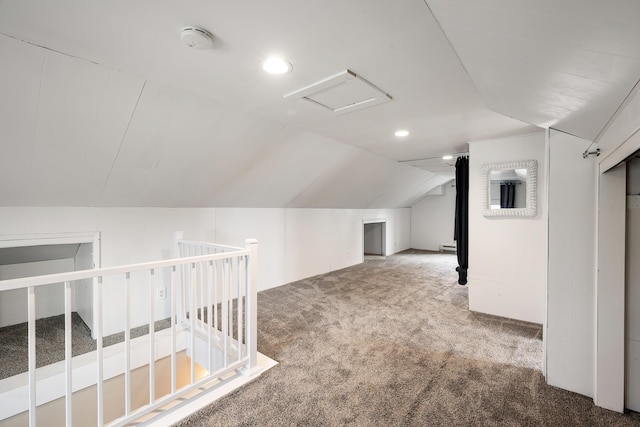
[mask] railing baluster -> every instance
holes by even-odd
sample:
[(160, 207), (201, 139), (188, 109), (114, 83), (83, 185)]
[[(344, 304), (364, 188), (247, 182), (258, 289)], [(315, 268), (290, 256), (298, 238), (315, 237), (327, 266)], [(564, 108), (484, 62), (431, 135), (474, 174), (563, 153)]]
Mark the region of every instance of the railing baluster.
[[(182, 258), (132, 265), (0, 281), (1, 290), (27, 289), (28, 328), (28, 394), (29, 425), (36, 425), (37, 406), (36, 393), (37, 385), (36, 352), (36, 288), (51, 283), (64, 283), (64, 373), (59, 374), (65, 381), (65, 426), (71, 426), (73, 421), (73, 282), (90, 279), (93, 283), (95, 336), (96, 340), (96, 398), (97, 410), (96, 425), (103, 425), (105, 420), (105, 374), (112, 375), (105, 359), (104, 339), (104, 276), (112, 276), (117, 286), (124, 275), (124, 344), (124, 371), (120, 361), (117, 375), (124, 373), (125, 389), (125, 414), (113, 423), (117, 426), (125, 425), (143, 414), (157, 409), (172, 399), (242, 367), (251, 368), (255, 357), (255, 292), (254, 257), (255, 246), (248, 243), (245, 249), (175, 241), (175, 253), (182, 252)], [(148, 271), (149, 329), (148, 338), (149, 403), (134, 410), (134, 386), (132, 369), (138, 367), (137, 339), (132, 339), (131, 328), (137, 318), (132, 311), (138, 288), (138, 272)], [(171, 395), (158, 398), (155, 392), (155, 358), (160, 356), (159, 349), (163, 351), (171, 339)], [(155, 326), (157, 311), (156, 292), (159, 286), (169, 286), (168, 279), (170, 283), (171, 331), (157, 332)], [(176, 353), (179, 345), (184, 349), (183, 333), (188, 333), (186, 342), (191, 348), (190, 384), (178, 389), (177, 377), (178, 363)], [(196, 379), (196, 362), (208, 367), (208, 378)], [(222, 362), (216, 367), (218, 344), (223, 349)], [(197, 337), (200, 325), (208, 335), (206, 340)], [(206, 344), (209, 349), (198, 353), (199, 344)], [(170, 278), (164, 279), (167, 272), (164, 268), (170, 268)], [(162, 274), (158, 282), (158, 268)], [(180, 313), (181, 303), (185, 309)], [(232, 356), (237, 349), (237, 357)]]
[(218, 292), (219, 282), (218, 261), (213, 261), (214, 281), (214, 286), (213, 293), (214, 291), (213, 300), (213, 309), (212, 307), (213, 315), (213, 328), (217, 333), (218, 327), (218, 298), (219, 300)]
[(236, 257), (236, 262), (237, 298), (237, 360), (242, 360), (242, 332), (243, 328), (242, 319), (242, 315), (243, 311), (242, 306), (241, 280), (240, 257)]
[(31, 286), (28, 289), (27, 307), (28, 315), (28, 367), (29, 389), (29, 425), (32, 427), (36, 427), (36, 343), (36, 306), (35, 287)]
[(207, 292), (207, 320), (206, 325), (208, 349), (208, 358), (209, 364), (208, 368), (209, 372), (213, 372), (213, 345), (212, 341), (213, 337), (212, 322), (212, 298), (211, 291), (212, 293), (211, 284), (211, 271), (212, 267), (211, 266), (212, 262), (210, 261), (206, 263), (206, 274), (205, 276)]
[(96, 326), (97, 365), (97, 425), (101, 427), (104, 423), (104, 397), (103, 376), (104, 372), (103, 337), (103, 277), (99, 276), (96, 286), (97, 302), (96, 318), (94, 322)]
[(155, 400), (155, 269), (150, 269), (149, 286), (149, 362), (149, 403), (152, 404)]
[[(228, 274), (227, 285), (228, 289), (227, 300), (228, 308), (227, 331), (227, 341), (228, 343), (227, 352), (230, 352), (232, 346), (233, 326), (233, 279), (234, 275), (233, 266), (233, 262), (231, 258), (227, 258), (228, 270)], [(225, 366), (228, 366), (229, 362), (227, 359)]]
[(124, 332), (125, 348), (125, 370), (124, 374), (125, 388), (125, 415), (129, 416), (131, 409), (131, 373), (130, 334), (130, 311), (131, 306), (130, 295), (130, 273), (128, 272), (125, 276), (125, 328)]
[(72, 426), (72, 399), (73, 395), (72, 382), (72, 298), (71, 281), (64, 281), (65, 317), (65, 371), (66, 375), (65, 386), (65, 403), (66, 425), (68, 427)]
[(191, 294), (191, 305), (190, 322), (191, 328), (190, 335), (191, 347), (190, 380), (192, 385), (195, 381), (195, 368), (196, 346), (196, 342), (195, 338), (196, 334), (196, 315), (195, 311), (196, 301), (196, 278), (195, 263), (192, 263), (189, 270)]
[(257, 248), (258, 244), (257, 240), (249, 239), (246, 242), (246, 246), (249, 251), (248, 259), (247, 290), (246, 300), (247, 320), (247, 340), (248, 368), (247, 370), (249, 373), (257, 367), (257, 277), (258, 255)]
[[(198, 269), (197, 267), (198, 275), (198, 285), (200, 298), (199, 302), (200, 312), (200, 325), (204, 328), (205, 319), (204, 308), (205, 304), (204, 291), (204, 281), (203, 277), (204, 273), (203, 268), (204, 270), (204, 264), (198, 262)], [(204, 255), (203, 247), (201, 247), (197, 251), (198, 255)]]
[(222, 314), (221, 318), (222, 322), (222, 326), (223, 350), (223, 366), (226, 367), (228, 366), (228, 343), (229, 321), (229, 307), (228, 303), (229, 297), (228, 286), (229, 282), (228, 277), (229, 270), (228, 265), (228, 259), (223, 260), (222, 292)]
[(177, 321), (176, 316), (176, 281), (177, 269), (175, 265), (171, 269), (171, 288), (170, 292), (171, 298), (171, 393), (174, 394), (176, 390), (176, 325)]
[[(188, 265), (180, 265), (181, 281), (180, 285), (182, 292), (182, 296), (181, 300), (182, 310), (180, 322), (181, 321), (187, 322), (187, 317), (188, 309), (190, 305), (190, 297), (189, 288), (190, 284), (188, 280)], [(181, 249), (181, 257), (188, 257), (189, 255), (188, 250), (189, 252), (188, 246), (183, 243), (180, 245)]]

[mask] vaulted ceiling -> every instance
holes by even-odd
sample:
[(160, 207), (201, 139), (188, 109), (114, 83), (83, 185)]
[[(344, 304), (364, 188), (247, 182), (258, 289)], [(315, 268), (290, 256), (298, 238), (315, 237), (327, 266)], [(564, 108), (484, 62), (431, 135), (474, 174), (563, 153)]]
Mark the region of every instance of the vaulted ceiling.
[[(97, 2), (25, 0), (0, 2), (0, 204), (6, 206), (206, 206), (297, 207), (409, 207), (433, 187), (451, 178), (451, 170), (434, 162), (402, 162), (466, 151), (468, 141), (525, 133), (549, 126), (593, 141), (640, 78), (640, 2), (633, 0), (527, 0), (276, 1), (162, 0)], [(286, 99), (282, 96), (349, 68), (391, 96), (391, 101), (340, 116), (308, 101)], [(178, 33), (186, 25), (197, 25), (213, 33), (214, 45), (206, 51), (185, 47)], [(293, 72), (275, 77), (262, 72), (261, 62), (273, 53), (284, 57), (293, 65)], [(402, 140), (392, 134), (400, 127), (411, 132)]]

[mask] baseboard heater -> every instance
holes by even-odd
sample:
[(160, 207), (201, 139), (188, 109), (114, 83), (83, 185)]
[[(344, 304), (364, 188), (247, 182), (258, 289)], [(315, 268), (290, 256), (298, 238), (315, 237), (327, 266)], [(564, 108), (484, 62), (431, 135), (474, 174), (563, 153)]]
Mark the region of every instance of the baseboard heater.
[(456, 245), (448, 245), (444, 244), (446, 245), (440, 245), (439, 247), (439, 251), (442, 252), (453, 252), (453, 253), (457, 252), (457, 250)]

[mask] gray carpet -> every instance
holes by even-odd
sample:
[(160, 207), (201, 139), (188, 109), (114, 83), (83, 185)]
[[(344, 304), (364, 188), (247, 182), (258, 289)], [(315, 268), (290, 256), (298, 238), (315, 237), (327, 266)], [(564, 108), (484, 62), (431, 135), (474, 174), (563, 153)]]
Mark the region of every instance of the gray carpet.
[(640, 414), (623, 415), (595, 407), (590, 398), (547, 386), (541, 373), (542, 347), (540, 326), (468, 312), (467, 289), (456, 284), (455, 256), (417, 251), (407, 251), (391, 257), (367, 258), (364, 264), (297, 282), (259, 293), (258, 349), (281, 363), (250, 384), (191, 416), (179, 425), (186, 426), (417, 426), (466, 425), (553, 426), (576, 425), (640, 425)]

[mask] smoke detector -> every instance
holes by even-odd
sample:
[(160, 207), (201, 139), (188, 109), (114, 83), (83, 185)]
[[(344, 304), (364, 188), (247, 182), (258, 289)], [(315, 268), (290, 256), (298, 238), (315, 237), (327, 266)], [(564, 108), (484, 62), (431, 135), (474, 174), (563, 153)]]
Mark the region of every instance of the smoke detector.
[(180, 32), (182, 41), (188, 46), (195, 49), (207, 49), (213, 46), (213, 37), (211, 33), (201, 28), (192, 26), (182, 28), (181, 33)]

